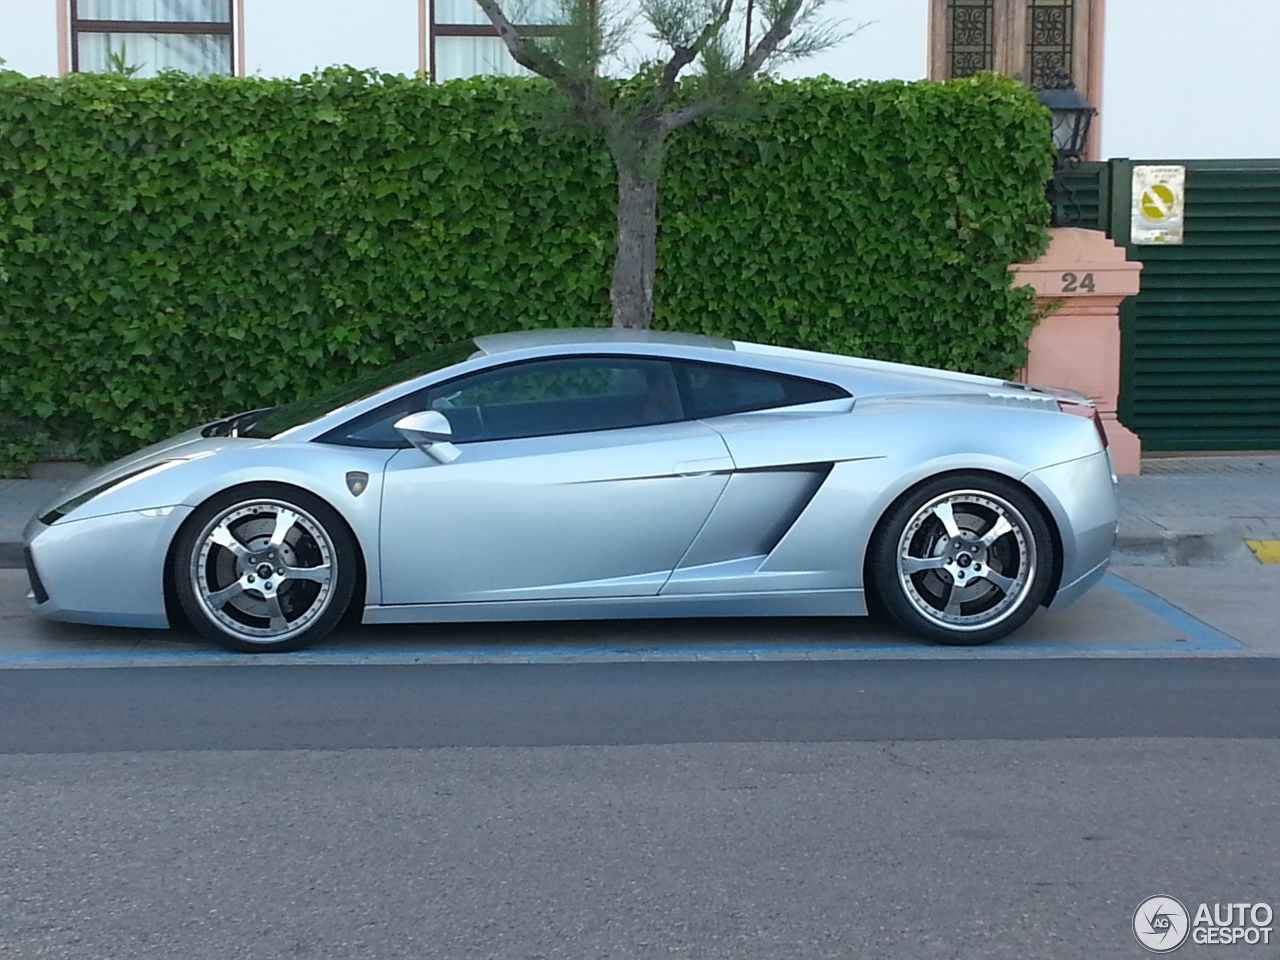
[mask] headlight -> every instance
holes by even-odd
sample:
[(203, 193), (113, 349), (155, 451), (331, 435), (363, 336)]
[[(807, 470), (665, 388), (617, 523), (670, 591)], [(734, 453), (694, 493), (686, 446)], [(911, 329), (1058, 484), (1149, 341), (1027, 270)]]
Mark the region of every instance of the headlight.
[(178, 463), (183, 462), (188, 458), (177, 458), (150, 464), (119, 476), (92, 488), (62, 503), (39, 517), (41, 523), (51, 525), (103, 493), (135, 480), (143, 475), (153, 473)]

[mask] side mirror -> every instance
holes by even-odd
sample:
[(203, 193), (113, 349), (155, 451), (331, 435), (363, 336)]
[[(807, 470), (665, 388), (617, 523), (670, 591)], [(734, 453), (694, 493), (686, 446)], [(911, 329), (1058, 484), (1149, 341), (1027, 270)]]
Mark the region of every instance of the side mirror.
[(452, 434), (451, 426), (445, 416), (437, 410), (427, 410), (405, 416), (394, 424), (394, 429), (418, 449), (442, 464), (450, 463), (459, 457), (461, 451), (451, 442)]

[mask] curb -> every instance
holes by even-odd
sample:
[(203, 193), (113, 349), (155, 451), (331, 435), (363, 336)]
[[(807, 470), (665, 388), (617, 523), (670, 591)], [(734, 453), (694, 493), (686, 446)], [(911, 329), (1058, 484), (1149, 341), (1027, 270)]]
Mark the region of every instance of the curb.
[(1117, 536), (1112, 553), (1112, 564), (1123, 565), (1200, 566), (1236, 562), (1256, 562), (1256, 558), (1247, 547), (1244, 529), (1229, 525), (1216, 530), (1188, 531), (1163, 530), (1155, 533), (1121, 533)]

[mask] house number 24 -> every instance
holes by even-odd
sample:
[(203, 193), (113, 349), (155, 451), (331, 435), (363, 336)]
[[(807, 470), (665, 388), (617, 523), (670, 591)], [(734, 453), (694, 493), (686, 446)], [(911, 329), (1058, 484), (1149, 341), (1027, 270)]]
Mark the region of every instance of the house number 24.
[(1094, 274), (1088, 273), (1080, 277), (1075, 273), (1067, 272), (1062, 274), (1062, 293), (1074, 293), (1082, 291), (1091, 293), (1095, 292), (1095, 285)]

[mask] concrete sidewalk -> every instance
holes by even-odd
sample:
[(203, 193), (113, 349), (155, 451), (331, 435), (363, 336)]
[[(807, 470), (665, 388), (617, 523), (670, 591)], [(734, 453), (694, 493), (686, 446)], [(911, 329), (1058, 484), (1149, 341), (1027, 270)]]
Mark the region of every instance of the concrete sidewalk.
[[(1259, 563), (1247, 541), (1280, 541), (1280, 452), (1249, 455), (1149, 458), (1143, 461), (1142, 476), (1120, 478), (1118, 489), (1120, 521), (1114, 562), (1129, 565), (1184, 566), (1232, 563)], [(0, 480), (0, 568), (22, 566), (21, 535), (24, 526), (37, 510), (70, 484), (70, 480)]]
[(1280, 452), (1250, 455), (1144, 458), (1141, 476), (1120, 478), (1118, 490), (1120, 520), (1114, 562), (1122, 564), (1185, 566), (1238, 562), (1257, 563), (1258, 559), (1246, 543), (1280, 541)]

